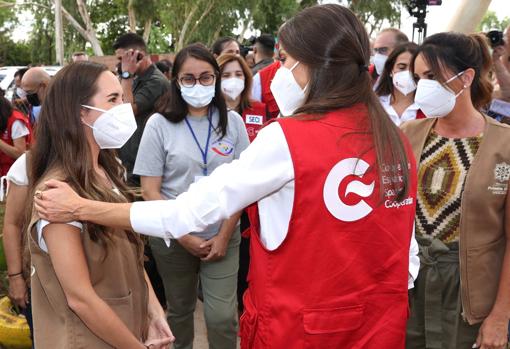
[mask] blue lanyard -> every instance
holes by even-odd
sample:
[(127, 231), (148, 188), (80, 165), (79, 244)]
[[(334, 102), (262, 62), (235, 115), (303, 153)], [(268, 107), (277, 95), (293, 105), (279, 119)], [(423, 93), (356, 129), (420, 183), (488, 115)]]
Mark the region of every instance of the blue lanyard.
[(210, 139), (212, 131), (212, 108), (209, 108), (208, 113), (208, 119), (209, 123), (208, 134), (206, 143), (205, 148), (205, 150), (203, 150), (189, 121), (186, 115), (185, 119), (186, 123), (202, 155), (203, 163), (202, 169), (203, 171), (203, 175), (206, 176), (208, 175), (207, 170), (207, 155), (209, 147)]

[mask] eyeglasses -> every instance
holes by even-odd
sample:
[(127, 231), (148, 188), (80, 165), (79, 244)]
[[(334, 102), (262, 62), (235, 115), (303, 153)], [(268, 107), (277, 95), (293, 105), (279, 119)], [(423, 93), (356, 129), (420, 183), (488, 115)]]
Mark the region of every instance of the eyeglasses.
[(184, 87), (194, 87), (197, 81), (203, 86), (209, 86), (214, 84), (216, 76), (213, 74), (204, 74), (197, 78), (191, 75), (187, 75), (179, 79), (180, 85)]

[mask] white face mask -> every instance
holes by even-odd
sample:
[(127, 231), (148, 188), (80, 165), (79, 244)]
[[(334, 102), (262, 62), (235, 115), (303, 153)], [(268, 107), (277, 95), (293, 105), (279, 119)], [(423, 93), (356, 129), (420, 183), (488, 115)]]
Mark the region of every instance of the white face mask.
[(235, 100), (243, 91), (245, 87), (245, 82), (243, 79), (237, 78), (233, 78), (222, 79), (221, 83), (222, 92), (232, 100)]
[(407, 96), (410, 93), (416, 90), (416, 84), (410, 72), (411, 71), (405, 70), (407, 71), (400, 71), (396, 73), (394, 73), (392, 79), (394, 87), (398, 89), (401, 93)]
[(384, 69), (385, 64), (388, 58), (388, 56), (380, 54), (381, 53), (376, 53), (374, 56), (373, 62), (375, 66), (376, 71), (378, 75), (381, 75)]
[[(425, 79), (420, 79), (418, 83), (415, 98), (415, 102), (427, 117), (443, 117), (449, 114), (455, 106), (456, 99), (467, 87), (465, 84), (461, 91), (456, 94), (444, 86), (439, 82), (435, 80)], [(445, 84), (449, 83), (464, 73), (462, 72), (445, 81)]]
[(292, 72), (299, 63), (298, 61), (291, 69), (281, 66), (277, 71), (271, 83), (270, 88), (271, 91), (279, 108), (280, 112), (283, 116), (289, 116), (293, 114), (295, 110), (303, 105), (305, 98), (305, 94), (306, 86), (303, 90), (296, 81)]
[(18, 87), (16, 89), (16, 95), (21, 98), (25, 98), (26, 97), (26, 93), (22, 88)]
[(186, 101), (186, 103), (195, 108), (202, 108), (209, 105), (215, 95), (215, 84), (208, 86), (204, 86), (198, 83), (191, 87), (187, 87), (181, 86), (180, 91), (181, 89), (181, 94), (182, 98)]
[(132, 107), (130, 103), (125, 103), (106, 110), (86, 105), (81, 106), (96, 111), (104, 112), (96, 120), (93, 125), (84, 124), (93, 129), (94, 138), (100, 149), (117, 149), (122, 147), (129, 139), (137, 129), (136, 121)]

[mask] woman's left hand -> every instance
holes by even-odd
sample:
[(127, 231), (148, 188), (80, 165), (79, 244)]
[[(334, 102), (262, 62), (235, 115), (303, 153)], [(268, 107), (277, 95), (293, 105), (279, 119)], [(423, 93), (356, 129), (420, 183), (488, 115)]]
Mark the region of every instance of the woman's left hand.
[(206, 257), (200, 259), (203, 261), (210, 262), (220, 260), (225, 257), (228, 244), (229, 240), (222, 235), (218, 234), (209, 240), (205, 242), (200, 246), (201, 248), (210, 247), (211, 249), (209, 253)]
[(507, 317), (491, 313), (483, 322), (480, 328), (477, 340), (476, 341), (476, 348), (485, 349), (505, 349), (508, 341), (508, 329), (509, 321)]
[[(175, 338), (172, 333), (172, 332), (164, 315), (157, 317), (149, 319), (149, 324), (148, 335), (146, 343), (153, 343), (158, 340), (163, 340), (168, 338), (171, 340), (168, 343), (174, 342)], [(168, 344), (163, 345), (158, 348), (168, 348)]]

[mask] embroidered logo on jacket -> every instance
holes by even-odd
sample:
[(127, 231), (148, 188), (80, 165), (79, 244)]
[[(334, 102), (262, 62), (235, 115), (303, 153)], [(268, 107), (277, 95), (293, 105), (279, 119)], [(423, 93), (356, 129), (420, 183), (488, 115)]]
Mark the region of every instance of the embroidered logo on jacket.
[(496, 165), (494, 171), (495, 179), (501, 182), (506, 182), (510, 180), (510, 165), (506, 163), (501, 163)]
[[(348, 176), (354, 175), (362, 178), (370, 167), (368, 163), (361, 159), (355, 158), (347, 158), (337, 163), (331, 170), (326, 179), (323, 190), (323, 198), (328, 211), (336, 218), (342, 221), (351, 222), (359, 220), (365, 217), (371, 213), (373, 209), (363, 200), (353, 205), (348, 205), (343, 202), (338, 193), (341, 182)], [(352, 193), (356, 194), (361, 197), (366, 198), (373, 194), (375, 185), (375, 181), (367, 185), (359, 181), (355, 180), (348, 184), (345, 190), (345, 195)]]

